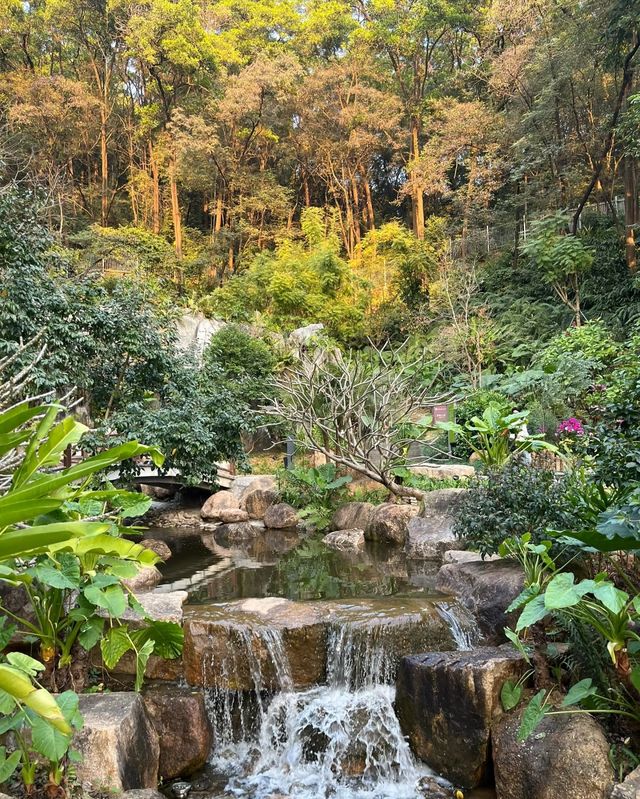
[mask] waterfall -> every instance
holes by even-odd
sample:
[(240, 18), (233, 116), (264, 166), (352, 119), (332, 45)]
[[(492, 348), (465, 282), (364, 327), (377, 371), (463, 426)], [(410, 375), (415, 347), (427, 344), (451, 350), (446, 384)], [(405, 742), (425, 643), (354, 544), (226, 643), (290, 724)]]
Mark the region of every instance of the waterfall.
[(458, 650), (471, 650), (477, 645), (481, 637), (480, 631), (474, 616), (463, 606), (456, 602), (448, 602), (444, 601), (436, 603), (435, 608), (443, 620), (447, 623)]
[[(417, 781), (430, 771), (416, 764), (401, 730), (393, 708), (396, 658), (389, 648), (389, 633), (393, 626), (378, 618), (377, 623), (332, 625), (327, 644), (327, 684), (295, 692), (281, 632), (269, 627), (237, 627), (237, 646), (220, 658), (217, 665), (225, 683), (232, 684), (235, 670), (248, 663), (253, 683), (253, 710), (247, 707), (249, 700), (244, 693), (212, 688), (210, 692), (214, 728), (220, 732), (212, 765), (215, 770), (227, 774), (230, 795), (247, 799), (264, 799), (281, 794), (291, 799), (417, 799)], [(278, 684), (275, 694), (265, 690), (274, 673)], [(260, 658), (256, 653), (261, 647), (268, 657)]]

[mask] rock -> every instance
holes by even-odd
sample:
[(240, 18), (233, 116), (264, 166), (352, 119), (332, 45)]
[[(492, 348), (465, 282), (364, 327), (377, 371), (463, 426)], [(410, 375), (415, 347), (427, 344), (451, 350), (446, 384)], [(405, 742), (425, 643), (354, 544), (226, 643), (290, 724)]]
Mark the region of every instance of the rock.
[(134, 789), (132, 790), (126, 791), (120, 795), (118, 799), (166, 799), (165, 795), (154, 789)]
[(488, 643), (504, 643), (504, 627), (509, 625), (511, 620), (504, 611), (522, 590), (524, 582), (524, 574), (520, 566), (513, 561), (499, 560), (492, 562), (475, 562), (448, 564), (441, 566), (436, 578), (436, 590), (453, 595), (476, 617), (480, 629)]
[(294, 508), (286, 503), (278, 503), (269, 507), (264, 514), (264, 523), (266, 528), (273, 529), (287, 529), (297, 527), (299, 520), (297, 512)]
[(407, 538), (407, 526), (409, 520), (417, 515), (418, 511), (417, 506), (385, 503), (376, 507), (365, 530), (365, 538), (379, 543), (404, 544)]
[(216, 522), (221, 520), (221, 513), (231, 509), (240, 510), (239, 498), (230, 491), (224, 490), (211, 495), (205, 502), (200, 511), (200, 514), (203, 520)]
[(443, 784), (443, 781), (433, 776), (425, 776), (420, 779), (416, 787), (421, 796), (425, 799), (456, 799), (456, 795), (461, 796), (462, 792), (458, 792), (449, 784)]
[(148, 717), (141, 697), (135, 693), (113, 692), (115, 693), (80, 695), (79, 708), (84, 720), (84, 727), (74, 735), (73, 746), (81, 755), (80, 761), (75, 765), (78, 781), (100, 792), (118, 792), (140, 788), (156, 788), (158, 780), (159, 748), (158, 736)]
[[(458, 563), (483, 562), (483, 559), (481, 553), (463, 550), (448, 550), (443, 553), (443, 563)], [(484, 562), (496, 561), (501, 559), (499, 555), (493, 555), (484, 558)]]
[[(137, 598), (149, 617), (155, 620), (181, 623), (183, 619), (183, 605), (186, 601), (189, 594), (185, 591), (168, 591), (163, 593), (157, 592), (152, 592), (144, 593)], [(129, 607), (121, 617), (126, 620), (140, 620), (140, 615)]]
[(251, 541), (260, 534), (260, 529), (249, 522), (239, 522), (241, 523), (225, 524), (220, 526), (215, 530), (214, 537), (215, 541), (221, 543), (225, 546), (228, 546), (245, 542)]
[(158, 501), (167, 501), (171, 499), (177, 494), (177, 487), (166, 487), (142, 484), (139, 487), (142, 494)]
[(302, 347), (308, 345), (310, 341), (324, 330), (324, 324), (320, 323), (312, 324), (293, 330), (289, 335), (289, 339), (295, 346)]
[(640, 767), (638, 767), (627, 776), (623, 782), (616, 785), (611, 794), (611, 799), (640, 799)]
[(269, 599), (242, 601), (190, 608), (185, 625), (185, 641), (183, 655), (187, 682), (191, 685), (214, 686), (232, 690), (254, 690), (256, 669), (262, 674), (262, 690), (273, 690), (281, 687), (273, 659), (272, 634), (276, 633), (289, 663), (294, 687), (307, 687), (324, 681), (326, 672), (326, 634), (325, 611), (312, 603)]
[(349, 502), (336, 509), (331, 519), (330, 529), (333, 531), (357, 529), (365, 530), (370, 523), (375, 507), (372, 503), (364, 502)]
[(279, 498), (278, 492), (274, 489), (257, 487), (250, 490), (242, 496), (241, 502), (241, 506), (248, 514), (251, 519), (263, 519), (267, 510), (273, 505), (277, 503)]
[(467, 479), (475, 475), (475, 470), (472, 466), (464, 464), (436, 464), (430, 465), (410, 466), (409, 470), (415, 474), (422, 475), (435, 480), (448, 479)]
[(139, 570), (135, 576), (122, 581), (124, 585), (136, 594), (140, 592), (147, 592), (154, 588), (162, 580), (162, 575), (155, 566), (148, 567), (143, 565)]
[(199, 313), (185, 312), (178, 321), (176, 325), (177, 334), (176, 349), (192, 356), (196, 363), (201, 363), (203, 355), (213, 336), (225, 326), (225, 322), (215, 319), (210, 319)]
[(494, 725), (492, 732), (494, 769), (497, 799), (589, 799), (607, 799), (613, 782), (613, 772), (609, 759), (609, 745), (603, 731), (594, 719), (586, 714), (547, 716), (532, 735), (524, 743), (518, 742), (517, 735), (523, 710), (506, 715)]
[(343, 530), (338, 530), (328, 534), (322, 540), (325, 545), (334, 549), (343, 551), (356, 550), (363, 550), (365, 543), (364, 530), (360, 529), (347, 529)]
[(415, 754), (437, 772), (449, 780), (467, 788), (473, 788), (483, 783), (490, 766), (490, 735), (492, 720), (501, 711), (500, 690), (507, 679), (518, 680), (528, 669), (525, 660), (514, 648), (506, 647), (484, 648), (462, 652), (432, 652), (403, 658), (400, 664), (396, 687), (396, 709), (403, 732), (407, 736)]
[(203, 692), (174, 686), (148, 688), (142, 697), (148, 714), (159, 738), (159, 776), (165, 780), (193, 774), (205, 765), (212, 746), (213, 736), (205, 705)]
[(407, 538), (405, 546), (408, 557), (412, 559), (441, 559), (445, 550), (456, 545), (457, 541), (452, 531), (452, 522), (449, 516), (435, 516), (430, 518), (417, 517), (410, 519), (407, 525)]
[(236, 496), (240, 501), (252, 491), (258, 488), (265, 490), (270, 490), (277, 491), (278, 485), (275, 475), (239, 475), (235, 477), (229, 491)]
[(250, 517), (246, 511), (239, 508), (228, 508), (219, 510), (219, 521), (224, 524), (228, 524), (244, 522), (248, 522)]
[(465, 488), (448, 488), (430, 491), (425, 494), (421, 502), (421, 515), (426, 518), (434, 516), (452, 516), (466, 492)]
[(166, 509), (156, 508), (150, 509), (145, 518), (156, 527), (169, 528), (199, 528), (201, 523), (200, 509), (196, 508), (173, 507)]
[(165, 541), (150, 538), (148, 539), (143, 539), (140, 543), (140, 545), (152, 551), (164, 562), (168, 561), (171, 557), (172, 553), (170, 548)]

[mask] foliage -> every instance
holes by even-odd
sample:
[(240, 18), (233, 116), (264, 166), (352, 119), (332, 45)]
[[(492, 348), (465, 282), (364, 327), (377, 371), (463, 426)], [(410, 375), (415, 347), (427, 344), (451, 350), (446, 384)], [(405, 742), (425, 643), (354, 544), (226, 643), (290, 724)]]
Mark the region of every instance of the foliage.
[(405, 465), (407, 450), (412, 443), (424, 437), (429, 427), (430, 417), (417, 415), (437, 401), (430, 396), (432, 381), (423, 381), (431, 369), (422, 352), (406, 360), (406, 346), (398, 348), (386, 347), (369, 351), (328, 351), (320, 349), (311, 353), (305, 353), (274, 381), (277, 393), (271, 405), (264, 410), (267, 415), (287, 421), (298, 444), (304, 449), (321, 453), (338, 466), (379, 482), (394, 494), (421, 497), (422, 491), (403, 486), (394, 478), (394, 469)]
[(530, 533), (534, 542), (540, 542), (547, 534), (547, 528), (564, 530), (571, 529), (575, 519), (573, 510), (567, 501), (567, 486), (565, 480), (556, 481), (552, 472), (512, 463), (501, 469), (494, 469), (471, 479), (455, 513), (454, 532), (456, 536), (466, 541), (471, 549), (481, 552), (483, 556), (495, 554), (504, 539), (511, 536)]
[(251, 335), (237, 325), (231, 324), (224, 327), (212, 337), (204, 355), (205, 371), (211, 370), (214, 379), (223, 379), (224, 385), (245, 402), (254, 405), (265, 400), (267, 396), (269, 380), (276, 366), (276, 358), (273, 351), (266, 342)]
[[(490, 405), (497, 406), (504, 415), (511, 409), (505, 396), (499, 392), (486, 389), (479, 389), (466, 395), (462, 401), (455, 403), (455, 422), (464, 427), (474, 416), (481, 416)], [(452, 443), (452, 453), (457, 457), (467, 460), (474, 450), (463, 437), (456, 436)]]
[(296, 467), (278, 472), (278, 480), (280, 492), (284, 501), (301, 510), (300, 516), (308, 521), (317, 531), (323, 531), (328, 528), (331, 516), (336, 507), (347, 499), (346, 487), (352, 480), (351, 475), (339, 475), (336, 465), (330, 462), (317, 467)]
[[(591, 677), (586, 677), (572, 685), (560, 704), (558, 709), (554, 709), (554, 690), (541, 689), (532, 699), (524, 712), (518, 736), (523, 740), (533, 733), (545, 715), (561, 712), (582, 712), (592, 710), (617, 714), (640, 722), (640, 664), (636, 658), (640, 648), (640, 639), (637, 628), (640, 617), (640, 602), (636, 592), (632, 595), (620, 589), (604, 574), (577, 580), (572, 572), (559, 569), (550, 555), (551, 542), (547, 541), (536, 545), (532, 544), (529, 535), (519, 539), (507, 539), (501, 548), (503, 556), (514, 556), (529, 566), (525, 570), (526, 577), (524, 590), (512, 603), (508, 611), (521, 610), (515, 629), (515, 636), (526, 639), (531, 628), (542, 623), (549, 617), (561, 620), (566, 628), (567, 622), (580, 624), (597, 635), (597, 643), (608, 656), (609, 682), (608, 690), (599, 689)], [(509, 631), (513, 641), (514, 633)]]
[(485, 467), (502, 467), (512, 461), (518, 461), (523, 455), (540, 451), (557, 452), (555, 446), (550, 444), (539, 434), (529, 434), (526, 428), (529, 412), (525, 411), (506, 414), (502, 411), (499, 405), (489, 404), (480, 416), (473, 416), (464, 426), (456, 422), (437, 422), (436, 428), (450, 432), (462, 438), (465, 443), (478, 457)]

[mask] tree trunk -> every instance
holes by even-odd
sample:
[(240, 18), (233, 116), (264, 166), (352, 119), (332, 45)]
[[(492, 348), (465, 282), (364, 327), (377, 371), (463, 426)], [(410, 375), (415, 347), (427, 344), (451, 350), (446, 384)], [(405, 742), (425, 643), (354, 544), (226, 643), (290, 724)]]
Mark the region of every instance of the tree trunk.
[(159, 234), (161, 227), (161, 199), (160, 190), (159, 171), (155, 153), (152, 142), (149, 140), (149, 153), (152, 182), (152, 228), (154, 234)]
[(370, 184), (368, 179), (365, 175), (364, 180), (364, 186), (368, 220), (368, 226), (369, 230), (375, 230), (375, 215)]
[(179, 203), (177, 180), (175, 155), (171, 154), (169, 164), (169, 173), (171, 204), (172, 218), (174, 233), (174, 242), (175, 252), (178, 259), (182, 259), (182, 230), (181, 215)]
[(635, 226), (638, 222), (637, 177), (635, 160), (632, 156), (628, 155), (624, 159), (624, 180), (625, 202), (625, 246), (627, 266), (631, 272), (635, 273), (637, 270), (637, 255), (635, 233)]
[(220, 192), (217, 197), (216, 202), (215, 218), (214, 229), (214, 235), (218, 234), (222, 228), (223, 222), (223, 202), (222, 193)]
[[(422, 189), (418, 186), (414, 186), (412, 190), (412, 205), (413, 229), (415, 234), (418, 239), (424, 239), (425, 234), (424, 211), (424, 198)], [(420, 149), (419, 141), (420, 125), (418, 118), (412, 117), (411, 122), (411, 145), (410, 154), (412, 163), (419, 157)]]
[(100, 107), (100, 140), (101, 162), (101, 224), (104, 228), (108, 222), (109, 208), (108, 185), (109, 176), (108, 157), (107, 126), (107, 116), (106, 97), (103, 97)]

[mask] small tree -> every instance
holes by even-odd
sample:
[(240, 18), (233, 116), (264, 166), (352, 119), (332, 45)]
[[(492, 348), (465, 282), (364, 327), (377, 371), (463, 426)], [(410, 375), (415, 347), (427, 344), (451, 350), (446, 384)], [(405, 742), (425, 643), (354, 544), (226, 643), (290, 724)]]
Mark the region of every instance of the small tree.
[(574, 314), (576, 327), (580, 327), (582, 322), (581, 301), (581, 277), (591, 268), (594, 256), (579, 237), (568, 233), (568, 219), (564, 214), (559, 213), (535, 223), (532, 235), (520, 244), (521, 250), (540, 271), (545, 282), (551, 285), (558, 297)]
[(393, 472), (405, 463), (409, 446), (424, 435), (432, 420), (425, 414), (428, 408), (441, 399), (431, 396), (434, 381), (424, 376), (434, 372), (422, 354), (416, 358), (407, 358), (404, 346), (394, 349), (387, 346), (367, 352), (316, 351), (306, 354), (284, 373), (275, 379), (276, 399), (264, 409), (267, 414), (290, 423), (297, 444), (324, 455), (336, 464), (382, 484), (396, 496), (423, 497), (423, 491), (399, 484)]

